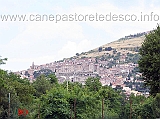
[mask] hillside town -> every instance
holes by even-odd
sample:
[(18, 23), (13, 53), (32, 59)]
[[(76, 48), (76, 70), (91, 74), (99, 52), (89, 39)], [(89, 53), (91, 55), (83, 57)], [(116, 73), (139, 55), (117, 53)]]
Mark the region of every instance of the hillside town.
[[(132, 35), (126, 36), (123, 38), (121, 38), (115, 42), (116, 44), (122, 43), (124, 46), (116, 48), (115, 47), (111, 47), (114, 43), (112, 45), (110, 44), (105, 47), (100, 47), (95, 51), (91, 50), (91, 51), (79, 54), (80, 53), (76, 53), (76, 56), (69, 58), (65, 58), (62, 60), (44, 64), (42, 65), (35, 65), (33, 61), (32, 65), (27, 70), (23, 70), (21, 71), (15, 72), (15, 74), (20, 75), (21, 78), (26, 78), (30, 80), (30, 82), (32, 82), (41, 74), (46, 74), (53, 73), (55, 74), (57, 78), (59, 83), (62, 83), (66, 81), (73, 82), (78, 82), (82, 84), (83, 85), (85, 85), (85, 81), (90, 77), (99, 77), (102, 85), (103, 86), (108, 85), (106, 86), (111, 86), (112, 88), (119, 89), (123, 90), (125, 94), (129, 96), (132, 93), (136, 95), (143, 95), (148, 96), (149, 94), (149, 90), (143, 87), (144, 81), (139, 79), (141, 79), (141, 75), (142, 74), (137, 71), (136, 70), (138, 66), (138, 62), (139, 57), (138, 53), (140, 48), (137, 44), (142, 42), (145, 35), (151, 32), (152, 31), (149, 31), (145, 32), (139, 33)], [(133, 46), (129, 45), (124, 45), (124, 41), (126, 42), (130, 42), (132, 41)], [(88, 53), (89, 54), (97, 54), (97, 55), (89, 57)], [(134, 39), (136, 38), (141, 38), (139, 39)]]
[(133, 93), (136, 95), (143, 95), (141, 94), (147, 95), (147, 92), (139, 91), (138, 91), (134, 88), (137, 86), (133, 85), (131, 86), (133, 87), (127, 87), (125, 83), (126, 82), (133, 82), (142, 83), (144, 82), (137, 79), (142, 75), (140, 73), (136, 73), (135, 77), (131, 76), (129, 76), (138, 65), (139, 64), (131, 63), (125, 63), (125, 60), (127, 56), (124, 55), (123, 57), (119, 57), (121, 58), (115, 62), (117, 62), (117, 64), (111, 67), (108, 66), (109, 62), (113, 60), (113, 58), (108, 59), (110, 60), (105, 61), (95, 58), (90, 58), (72, 59), (68, 59), (60, 61), (57, 61), (49, 63), (42, 65), (35, 65), (34, 62), (32, 64), (29, 69), (21, 71), (15, 72), (17, 74), (21, 76), (21, 78), (28, 78), (32, 83), (35, 79), (35, 72), (40, 71), (42, 71), (46, 69), (49, 70), (54, 73), (58, 79), (59, 83), (63, 83), (64, 81), (77, 82), (81, 83), (84, 85), (87, 78), (92, 77), (99, 77), (101, 82), (103, 86), (108, 85), (108, 86), (112, 86), (112, 88), (120, 87), (125, 91), (126, 95), (131, 95), (129, 94)]

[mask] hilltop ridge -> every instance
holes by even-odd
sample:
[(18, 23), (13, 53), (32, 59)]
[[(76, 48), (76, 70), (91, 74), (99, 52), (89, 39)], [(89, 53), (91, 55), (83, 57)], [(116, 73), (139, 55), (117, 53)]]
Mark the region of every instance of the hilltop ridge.
[(126, 36), (117, 40), (106, 44), (96, 48), (87, 52), (82, 52), (81, 54), (77, 53), (78, 58), (91, 57), (99, 57), (109, 53), (109, 54), (113, 54), (113, 51), (120, 52), (123, 54), (131, 53), (134, 54), (138, 53), (138, 51), (141, 46), (143, 41), (144, 41), (145, 37), (145, 35), (149, 33), (150, 31), (146, 32), (138, 33), (136, 35), (132, 35)]

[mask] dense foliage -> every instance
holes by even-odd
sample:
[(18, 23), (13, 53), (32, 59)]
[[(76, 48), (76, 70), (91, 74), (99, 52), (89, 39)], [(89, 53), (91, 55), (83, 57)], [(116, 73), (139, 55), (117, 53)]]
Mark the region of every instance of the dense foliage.
[(147, 85), (148, 85), (150, 89), (150, 93), (155, 96), (158, 93), (160, 93), (160, 26), (158, 26), (157, 29), (153, 30), (152, 32), (147, 35), (142, 45), (142, 49), (141, 47), (140, 52), (141, 57), (139, 61), (139, 67), (141, 73), (142, 71), (143, 78), (146, 84)]
[(11, 96), (10, 97), (10, 117), (14, 119), (17, 118), (18, 118), (17, 111), (18, 109), (22, 108), (30, 110), (32, 108), (30, 108), (33, 103), (33, 99), (34, 99), (33, 95), (35, 91), (35, 88), (31, 85), (27, 79), (20, 79), (20, 77), (12, 73), (9, 73), (5, 71), (1, 70), (0, 71), (0, 119), (7, 119), (8, 117), (9, 101), (8, 96), (9, 98), (9, 92)]
[[(134, 119), (155, 119), (156, 117), (160, 117), (160, 102), (159, 104), (160, 97), (159, 93), (155, 98), (151, 97), (151, 96), (147, 98), (143, 96), (136, 96), (132, 95), (127, 98), (124, 94), (119, 91), (115, 91), (115, 90), (108, 86), (102, 86), (100, 82), (99, 83), (99, 78), (87, 78), (85, 86), (81, 84), (77, 83), (71, 83), (70, 81), (67, 88), (67, 82), (60, 84), (57, 83), (57, 78), (52, 74), (48, 76), (42, 75), (38, 77), (32, 84), (26, 79), (22, 79), (18, 76), (12, 73), (7, 72), (0, 69), (0, 119), (8, 119), (8, 108), (9, 110), (8, 101), (8, 94), (11, 93), (10, 114), (10, 119), (53, 119), (101, 119), (103, 114), (104, 119), (126, 119), (130, 118), (130, 116)], [(29, 111), (28, 115), (24, 115), (18, 116), (17, 109), (26, 109)]]

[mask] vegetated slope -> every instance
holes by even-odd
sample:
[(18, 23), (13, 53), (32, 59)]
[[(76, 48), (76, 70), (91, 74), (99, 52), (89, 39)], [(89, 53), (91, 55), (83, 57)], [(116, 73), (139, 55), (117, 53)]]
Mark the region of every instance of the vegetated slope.
[(109, 53), (109, 54), (113, 54), (115, 52), (120, 52), (121, 54), (125, 54), (130, 53), (134, 54), (138, 53), (140, 47), (141, 47), (143, 40), (144, 42), (145, 36), (146, 35), (142, 35), (142, 36), (134, 38), (120, 39), (116, 41), (106, 44), (94, 49), (87, 52), (85, 52), (81, 53), (78, 57), (80, 58), (87, 57), (97, 57), (97, 56), (99, 57)]

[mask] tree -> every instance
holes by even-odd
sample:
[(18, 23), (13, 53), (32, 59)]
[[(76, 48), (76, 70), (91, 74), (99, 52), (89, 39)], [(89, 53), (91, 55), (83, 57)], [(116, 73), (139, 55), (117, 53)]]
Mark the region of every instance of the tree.
[(49, 80), (46, 76), (42, 74), (43, 75), (41, 75), (33, 82), (33, 86), (36, 90), (35, 96), (39, 97), (44, 94), (46, 94), (46, 91), (51, 89), (51, 84)]
[(5, 61), (7, 61), (7, 58), (3, 58), (2, 60), (0, 55), (0, 65), (3, 64), (5, 64)]
[[(0, 70), (0, 119), (8, 119), (8, 108), (9, 110), (8, 104), (8, 100), (9, 94), (10, 92), (10, 119), (17, 119), (18, 117), (16, 110), (20, 108), (29, 110), (29, 112), (31, 108), (29, 107), (32, 105), (34, 89), (30, 84), (28, 80), (26, 79), (22, 79), (18, 76), (12, 73), (8, 73), (7, 71)], [(24, 116), (23, 119), (26, 118), (30, 118), (28, 114), (25, 118)], [(20, 118), (22, 118), (21, 116)]]
[(35, 78), (36, 78), (43, 74), (46, 76), (51, 75), (49, 74), (53, 74), (53, 71), (49, 69), (42, 69), (38, 71), (36, 71), (33, 73), (34, 77)]
[(97, 78), (91, 78), (91, 77), (87, 79), (85, 83), (85, 84), (89, 89), (91, 91), (99, 91), (99, 90), (102, 86), (101, 82), (99, 80), (101, 79)]
[(99, 47), (98, 51), (100, 52), (104, 49), (102, 47)]
[(160, 118), (160, 93), (158, 93), (155, 98), (153, 102), (153, 105), (156, 116), (156, 118)]
[(112, 47), (107, 47), (106, 46), (105, 51), (111, 51), (112, 49)]
[(158, 24), (157, 29), (156, 29), (150, 32), (146, 37), (143, 43), (141, 48), (140, 49), (140, 55), (141, 55), (140, 59), (138, 63), (139, 63), (139, 68), (146, 85), (149, 86), (150, 90), (150, 94), (154, 96), (158, 93), (160, 93), (160, 27)]
[(153, 99), (150, 95), (150, 97), (146, 99), (144, 103), (143, 103), (141, 107), (140, 114), (139, 114), (142, 119), (156, 119), (156, 116), (154, 112), (155, 112), (155, 109), (153, 107)]
[(76, 52), (76, 56), (79, 56), (81, 54), (77, 53)]
[(57, 84), (58, 82), (58, 80), (55, 74), (50, 74), (47, 76), (49, 79), (51, 84)]
[(70, 113), (70, 106), (68, 100), (67, 102), (68, 94), (68, 93), (66, 89), (65, 89), (61, 86), (56, 86), (58, 87), (54, 87), (44, 95), (41, 97), (41, 101), (43, 101), (41, 108), (41, 117), (44, 119), (61, 119), (59, 118), (65, 119), (69, 119)]

